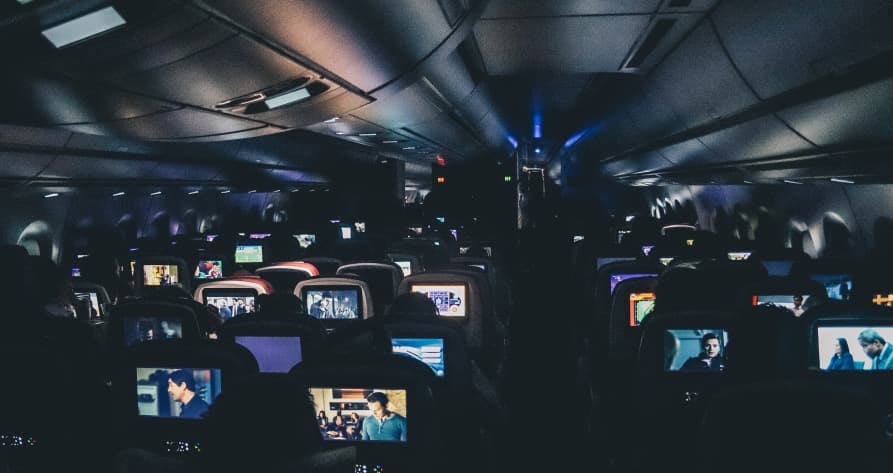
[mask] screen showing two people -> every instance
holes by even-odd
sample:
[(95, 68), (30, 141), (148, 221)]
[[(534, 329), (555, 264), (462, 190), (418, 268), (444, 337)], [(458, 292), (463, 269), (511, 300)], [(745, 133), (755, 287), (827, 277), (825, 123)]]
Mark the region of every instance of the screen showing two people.
[(174, 317), (126, 317), (124, 320), (124, 341), (126, 346), (130, 346), (137, 343), (154, 340), (175, 339), (182, 339), (182, 321)]
[(850, 326), (852, 327), (819, 327), (817, 331), (818, 339), (818, 356), (819, 366), (822, 370), (835, 371), (893, 370), (893, 346), (890, 345), (893, 340), (893, 327)]
[(171, 265), (152, 264), (143, 266), (144, 277), (143, 282), (145, 286), (179, 286), (181, 282), (180, 280), (179, 269), (178, 265)]
[(209, 407), (221, 392), (221, 370), (204, 368), (173, 368), (139, 367), (136, 371), (136, 387), (138, 412), (140, 416), (168, 418), (197, 419), (203, 418)]
[(223, 277), (223, 264), (221, 260), (204, 260), (198, 262), (194, 275), (195, 279), (218, 279)]
[(405, 389), (323, 388), (314, 387), (310, 389), (314, 400), (318, 426), (325, 440), (342, 441), (385, 442), (407, 442), (407, 393)]
[(726, 370), (725, 350), (728, 343), (728, 332), (721, 329), (666, 329), (664, 335), (664, 371), (673, 372), (721, 372)]
[(309, 316), (322, 320), (330, 319), (343, 320), (351, 320), (359, 318), (358, 306), (359, 302), (358, 293), (358, 289), (329, 289), (321, 290), (309, 289), (305, 291), (305, 299), (307, 306), (307, 312)]

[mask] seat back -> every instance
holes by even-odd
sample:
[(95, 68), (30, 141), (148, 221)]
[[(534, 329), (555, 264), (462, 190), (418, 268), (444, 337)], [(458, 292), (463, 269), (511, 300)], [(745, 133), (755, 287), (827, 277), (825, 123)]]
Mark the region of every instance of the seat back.
[(355, 274), (369, 286), (375, 306), (375, 313), (385, 314), (395, 298), (400, 282), (403, 278), (403, 273), (399, 266), (393, 263), (360, 262), (343, 265), (337, 269), (336, 275), (349, 274)]
[(311, 257), (306, 257), (301, 260), (313, 265), (319, 269), (319, 275), (328, 277), (335, 276), (338, 268), (343, 265), (342, 260), (336, 258), (316, 256)]
[(405, 277), (422, 272), (424, 269), (421, 264), (421, 259), (416, 255), (405, 253), (397, 253), (389, 252), (388, 257), (392, 262), (396, 264), (401, 268), (404, 277)]
[[(79, 312), (78, 318), (91, 320), (104, 318), (111, 309), (111, 301), (105, 288), (101, 285), (80, 280), (72, 280), (70, 284), (75, 297), (87, 310), (83, 318)], [(81, 309), (77, 306), (76, 309)]]
[(295, 365), (304, 361), (317, 359), (325, 348), (326, 338), (323, 326), (315, 319), (304, 316), (297, 316), (293, 318), (268, 318), (261, 312), (250, 318), (236, 318), (225, 323), (221, 339), (237, 343), (249, 349), (254, 356), (262, 373), (286, 373)]
[(202, 336), (194, 306), (188, 303), (172, 300), (148, 300), (144, 299), (124, 302), (114, 307), (110, 315), (108, 337), (108, 347), (113, 350), (120, 350), (138, 343), (161, 339), (174, 339), (199, 340)]
[(220, 317), (225, 321), (243, 313), (250, 313), (256, 310), (258, 296), (270, 294), (274, 291), (272, 284), (268, 281), (258, 277), (234, 277), (221, 280), (212, 281), (201, 284), (195, 291), (193, 298), (196, 302), (217, 308)]
[(307, 310), (307, 315), (321, 321), (328, 330), (334, 330), (341, 326), (360, 320), (370, 319), (376, 315), (370, 288), (364, 281), (353, 279), (334, 277), (321, 277), (302, 281), (295, 287), (294, 294), (302, 300)]

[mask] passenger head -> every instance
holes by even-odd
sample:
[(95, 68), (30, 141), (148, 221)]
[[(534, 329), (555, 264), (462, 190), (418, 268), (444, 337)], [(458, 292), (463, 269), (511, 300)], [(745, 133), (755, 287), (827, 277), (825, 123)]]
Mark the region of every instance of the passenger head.
[(295, 317), (301, 315), (305, 315), (304, 305), (299, 297), (292, 293), (283, 292), (260, 295), (256, 298), (256, 310), (263, 312), (264, 316), (281, 317)]
[[(307, 388), (291, 377), (271, 377), (257, 375), (233, 384), (228, 385), (210, 408), (206, 417), (208, 437), (205, 446), (205, 457), (209, 463), (207, 471), (229, 472), (266, 471), (291, 460), (319, 450), (322, 439), (313, 401)], [(261, 433), (263, 435), (245, 435), (250, 432)]]
[(859, 333), (858, 340), (865, 354), (872, 358), (878, 356), (884, 349), (886, 345), (885, 339), (873, 328), (868, 328)]
[(438, 310), (436, 305), (424, 294), (412, 292), (398, 296), (394, 301), (390, 309), (388, 319), (395, 321), (414, 321), (425, 322), (437, 320), (438, 314)]

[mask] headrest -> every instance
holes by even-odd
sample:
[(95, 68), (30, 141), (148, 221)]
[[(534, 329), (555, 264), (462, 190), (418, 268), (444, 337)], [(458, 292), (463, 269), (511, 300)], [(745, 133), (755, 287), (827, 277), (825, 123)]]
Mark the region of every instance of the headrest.
[(302, 259), (302, 261), (313, 265), (319, 270), (320, 275), (327, 276), (334, 276), (337, 268), (343, 265), (342, 260), (336, 258), (317, 256), (312, 257), (306, 257)]
[(656, 308), (661, 311), (700, 310), (728, 310), (730, 302), (735, 300), (738, 286), (729, 274), (726, 262), (711, 260), (700, 260), (696, 261), (675, 263), (660, 276), (656, 290), (658, 303)]
[(434, 323), (438, 322), (438, 309), (434, 302), (422, 293), (411, 292), (402, 294), (396, 297), (387, 316), (388, 321), (401, 322)]
[(406, 253), (400, 253), (388, 252), (388, 258), (394, 263), (401, 267), (404, 277), (414, 274), (422, 272), (423, 268), (421, 265), (421, 260), (418, 256)]
[(379, 262), (358, 262), (342, 265), (336, 272), (337, 275), (348, 273), (356, 274), (371, 284), (380, 283), (388, 283), (393, 293), (395, 293), (400, 281), (403, 279), (403, 273), (399, 266), (390, 262), (385, 263)]
[(485, 309), (482, 290), (482, 286), (487, 284), (486, 275), (462, 270), (455, 271), (429, 272), (413, 275), (402, 280), (398, 291), (400, 295), (424, 290), (437, 305), (438, 299), (431, 295), (443, 292), (444, 296), (439, 299), (438, 311), (441, 318), (455, 317), (449, 320), (475, 319), (484, 316)]
[(41, 305), (61, 298), (62, 292), (66, 278), (63, 272), (49, 257), (43, 256), (31, 256), (31, 266), (35, 284), (35, 292), (38, 297), (38, 301)]
[(293, 261), (291, 262), (284, 262), (274, 263), (270, 265), (259, 268), (255, 271), (256, 274), (260, 274), (271, 271), (292, 272), (301, 272), (305, 273), (310, 277), (319, 276), (319, 271), (315, 265), (304, 261)]
[[(365, 281), (338, 277), (319, 277), (299, 282), (294, 290), (294, 294), (302, 299), (307, 309), (307, 314), (312, 317), (319, 318), (319, 313), (314, 304), (318, 304), (322, 300), (315, 300), (311, 297), (303, 297), (311, 291), (324, 291), (328, 289), (333, 291), (342, 290), (355, 290), (359, 291), (358, 297), (356, 311), (361, 312), (353, 317), (348, 316), (342, 317), (335, 313), (333, 308), (331, 316), (321, 315), (327, 319), (352, 318), (367, 319), (375, 316), (371, 290)], [(344, 306), (345, 309), (355, 310), (353, 307)], [(354, 299), (348, 294), (343, 294), (349, 298)]]
[(255, 359), (248, 350), (239, 345), (210, 340), (199, 340), (158, 340), (133, 346), (126, 353), (125, 358), (130, 366), (135, 366), (140, 364), (157, 363), (157, 366), (168, 367), (187, 366), (220, 368), (231, 370), (238, 376), (245, 376), (257, 373), (258, 369)]
[(761, 470), (782, 471), (812, 471), (833, 472), (874, 468), (882, 462), (876, 453), (881, 451), (880, 439), (884, 438), (882, 426), (872, 411), (873, 400), (866, 394), (840, 387), (803, 382), (784, 382), (734, 387), (719, 393), (709, 402), (697, 441), (703, 454), (694, 464), (701, 465), (696, 471), (704, 473), (715, 471), (718, 464), (724, 472), (749, 472)]

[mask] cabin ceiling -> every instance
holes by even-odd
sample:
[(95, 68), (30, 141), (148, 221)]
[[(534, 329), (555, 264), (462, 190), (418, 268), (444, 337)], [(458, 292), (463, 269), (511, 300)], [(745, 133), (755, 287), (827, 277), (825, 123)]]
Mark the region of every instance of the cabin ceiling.
[[(0, 179), (11, 182), (78, 181), (127, 179), (231, 185), (237, 182), (325, 182), (331, 168), (372, 163), (381, 155), (406, 161), (410, 183), (423, 183), (438, 155), (452, 163), (517, 153), (524, 162), (557, 165), (578, 184), (601, 174), (631, 185), (766, 182), (788, 179), (823, 179), (830, 176), (883, 179), (893, 128), (893, 63), (891, 59), (893, 7), (888, 1), (823, 2), (819, 8), (802, 3), (761, 0), (549, 0), (354, 0), (350, 2), (269, 0), (35, 0), (31, 2), (0, 2), (0, 50), (6, 60), (1, 80), (8, 104), (0, 109), (0, 158), (7, 162)], [(55, 48), (40, 33), (47, 28), (112, 5), (126, 21), (125, 26), (69, 47)], [(289, 106), (250, 113), (223, 103), (303, 78), (320, 86), (312, 97)]]

